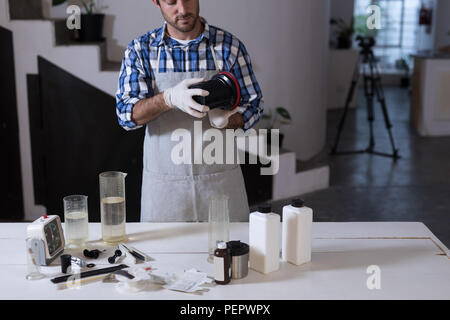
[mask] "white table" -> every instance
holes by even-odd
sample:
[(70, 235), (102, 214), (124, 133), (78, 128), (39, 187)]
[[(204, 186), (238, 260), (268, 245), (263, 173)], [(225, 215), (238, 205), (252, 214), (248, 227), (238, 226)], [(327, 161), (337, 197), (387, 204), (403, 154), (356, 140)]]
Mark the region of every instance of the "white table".
[[(121, 294), (115, 288), (115, 284), (98, 282), (88, 283), (77, 289), (57, 290), (57, 286), (49, 281), (51, 277), (59, 275), (59, 266), (44, 267), (48, 278), (34, 281), (25, 280), (26, 269), (25, 238), (27, 224), (0, 224), (0, 299), (252, 299), (450, 299), (450, 257), (448, 249), (421, 223), (376, 222), (372, 223), (313, 223), (313, 245), (312, 262), (301, 266), (296, 266), (282, 262), (280, 271), (265, 275), (250, 270), (247, 278), (234, 280), (228, 285), (211, 287), (209, 291), (200, 295), (176, 292), (163, 289), (156, 285), (150, 290), (134, 294)], [(212, 275), (214, 267), (207, 262), (207, 223), (129, 223), (127, 227), (129, 243), (152, 256), (156, 260), (150, 266), (176, 273), (193, 267)], [(370, 275), (365, 272), (370, 265), (377, 265), (381, 272), (381, 289), (368, 289), (367, 280)], [(248, 242), (248, 223), (232, 223), (231, 228), (231, 238)], [(90, 223), (90, 244), (94, 247), (100, 247), (100, 223)], [(110, 266), (104, 258), (96, 262), (98, 267)]]

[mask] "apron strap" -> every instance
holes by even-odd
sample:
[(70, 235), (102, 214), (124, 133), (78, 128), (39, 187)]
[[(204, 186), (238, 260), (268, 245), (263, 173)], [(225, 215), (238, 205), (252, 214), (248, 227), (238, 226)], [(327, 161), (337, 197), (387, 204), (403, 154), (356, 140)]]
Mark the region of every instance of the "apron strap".
[(157, 73), (160, 73), (160, 58), (161, 50), (161, 46), (159, 46), (158, 50), (157, 65)]
[[(212, 45), (211, 43), (210, 48), (213, 58), (216, 72), (220, 70), (218, 64), (216, 54), (214, 49)], [(157, 62), (157, 73), (160, 73), (160, 63), (161, 51), (161, 47), (160, 45), (158, 49)]]

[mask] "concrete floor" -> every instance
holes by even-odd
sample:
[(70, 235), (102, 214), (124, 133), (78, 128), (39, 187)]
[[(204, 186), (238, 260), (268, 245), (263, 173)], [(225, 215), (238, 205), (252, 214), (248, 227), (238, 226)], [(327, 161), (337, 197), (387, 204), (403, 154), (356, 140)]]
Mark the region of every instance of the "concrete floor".
[[(312, 161), (323, 162), (325, 158), (329, 164), (331, 173), (329, 189), (302, 196), (308, 205), (314, 209), (314, 221), (419, 221), (424, 223), (446, 246), (450, 248), (450, 137), (419, 137), (410, 125), (409, 118), (410, 98), (407, 90), (398, 88), (385, 88), (389, 114), (394, 127), (393, 132), (395, 141), (402, 158), (395, 163), (392, 159), (368, 154), (339, 156), (329, 157), (328, 153), (334, 140), (342, 110), (328, 111), (327, 150)], [(341, 137), (340, 150), (353, 150), (368, 147), (369, 130), (364, 96), (361, 91), (358, 96), (358, 108), (349, 112), (344, 132)], [(392, 152), (380, 107), (376, 104), (376, 119), (374, 125), (376, 144), (375, 149), (384, 152)], [(289, 201), (280, 201), (273, 204), (275, 211), (281, 213), (281, 207)]]

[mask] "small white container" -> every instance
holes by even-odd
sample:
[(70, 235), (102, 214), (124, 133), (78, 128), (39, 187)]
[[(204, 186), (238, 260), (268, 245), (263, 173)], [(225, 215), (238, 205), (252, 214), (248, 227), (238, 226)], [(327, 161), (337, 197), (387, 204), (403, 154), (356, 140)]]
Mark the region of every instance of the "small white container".
[(305, 206), (303, 199), (294, 199), (291, 204), (283, 207), (282, 238), (282, 260), (296, 265), (300, 265), (311, 261), (312, 226), (313, 216), (313, 210)]
[(271, 212), (271, 205), (265, 205), (259, 207), (257, 211), (250, 214), (249, 223), (249, 243), (250, 251), (249, 256), (250, 264), (250, 268), (256, 271), (266, 274), (278, 270), (280, 261), (280, 234), (281, 230), (280, 215)]

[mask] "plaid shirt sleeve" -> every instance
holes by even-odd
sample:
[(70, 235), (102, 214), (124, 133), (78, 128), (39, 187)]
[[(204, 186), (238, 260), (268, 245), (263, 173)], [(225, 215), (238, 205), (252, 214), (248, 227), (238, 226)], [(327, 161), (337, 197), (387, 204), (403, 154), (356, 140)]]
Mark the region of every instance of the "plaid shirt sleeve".
[(240, 109), (239, 113), (243, 116), (244, 122), (244, 129), (245, 131), (253, 127), (260, 119), (263, 113), (263, 109), (264, 103), (261, 90), (254, 74), (250, 58), (244, 45), (240, 41), (239, 47), (239, 51), (235, 62), (230, 71), (234, 74), (238, 81), (241, 89), (241, 102), (239, 103)]
[(144, 69), (139, 49), (139, 45), (135, 42), (132, 42), (128, 47), (125, 52), (121, 68), (117, 93), (116, 94), (116, 111), (119, 123), (125, 130), (134, 130), (142, 127), (143, 126), (138, 126), (131, 120), (132, 110), (136, 103), (142, 100), (150, 97), (154, 95), (153, 89), (151, 85), (152, 81), (146, 73)]

